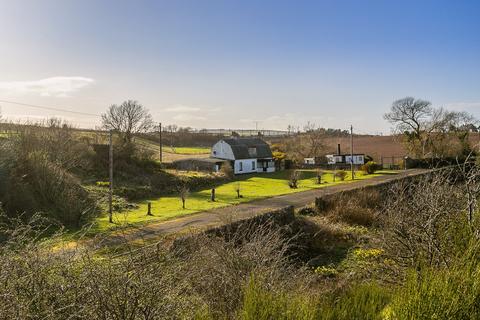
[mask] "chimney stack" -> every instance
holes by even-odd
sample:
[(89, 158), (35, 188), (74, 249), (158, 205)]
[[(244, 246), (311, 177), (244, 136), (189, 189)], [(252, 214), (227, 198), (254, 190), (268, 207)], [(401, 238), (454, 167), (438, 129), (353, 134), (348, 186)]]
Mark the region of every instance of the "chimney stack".
[(340, 155), (341, 153), (341, 151), (340, 144), (337, 144), (337, 155)]

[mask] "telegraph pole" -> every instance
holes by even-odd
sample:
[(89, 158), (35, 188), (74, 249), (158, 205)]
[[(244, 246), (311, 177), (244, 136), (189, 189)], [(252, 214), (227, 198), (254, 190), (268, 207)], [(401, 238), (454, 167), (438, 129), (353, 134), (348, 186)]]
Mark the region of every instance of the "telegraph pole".
[(351, 138), (350, 140), (351, 144), (351, 175), (353, 181), (354, 179), (354, 173), (353, 156), (353, 127), (352, 124), (350, 128)]
[(113, 224), (113, 206), (112, 202), (113, 198), (113, 141), (112, 134), (113, 136), (112, 130), (110, 130), (109, 135), (109, 222)]
[(163, 159), (162, 146), (162, 124), (160, 121), (159, 126), (159, 160), (161, 164)]

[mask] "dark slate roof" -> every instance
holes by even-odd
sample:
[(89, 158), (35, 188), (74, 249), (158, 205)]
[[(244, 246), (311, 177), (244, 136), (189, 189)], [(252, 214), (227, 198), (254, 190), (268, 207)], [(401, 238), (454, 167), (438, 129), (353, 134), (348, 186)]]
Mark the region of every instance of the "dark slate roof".
[(172, 163), (191, 162), (200, 162), (214, 164), (219, 164), (224, 162), (228, 160), (226, 160), (215, 158), (183, 158), (185, 159), (181, 159), (173, 161)]
[[(273, 158), (271, 150), (269, 146), (266, 142), (259, 138), (229, 138), (223, 140), (231, 146), (233, 152), (236, 159), (261, 158)], [(256, 148), (256, 156), (250, 156), (248, 149), (251, 148)]]

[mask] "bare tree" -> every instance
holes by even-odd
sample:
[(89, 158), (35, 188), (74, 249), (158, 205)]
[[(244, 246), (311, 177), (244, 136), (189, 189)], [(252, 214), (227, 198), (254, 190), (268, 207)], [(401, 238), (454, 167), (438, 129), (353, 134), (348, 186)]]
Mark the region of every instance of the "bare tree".
[(135, 133), (148, 131), (153, 125), (153, 120), (148, 110), (138, 102), (133, 100), (128, 100), (119, 105), (114, 105), (110, 106), (106, 113), (102, 114), (102, 122), (105, 129), (117, 131), (121, 136), (124, 143), (130, 143)]
[[(411, 97), (407, 97), (393, 102), (390, 112), (385, 114), (384, 118), (394, 125), (396, 132), (405, 134), (411, 150), (415, 152), (417, 156), (425, 156), (425, 146), (424, 133), (431, 117), (433, 112), (433, 109), (429, 101), (422, 100)], [(418, 150), (422, 150), (420, 154), (418, 154)]]
[(319, 157), (324, 155), (326, 150), (326, 146), (325, 141), (326, 138), (325, 129), (319, 127), (314, 124), (309, 122), (304, 127), (304, 131), (302, 134), (298, 134), (294, 136), (289, 139), (289, 143), (286, 144), (286, 151), (290, 158), (297, 160), (299, 162), (303, 162), (303, 158), (308, 157)]
[(435, 157), (455, 156), (460, 154), (469, 152), (468, 135), (470, 128), (475, 127), (475, 119), (469, 114), (465, 112), (461, 112), (449, 111), (442, 108), (433, 108), (429, 101), (408, 97), (395, 101), (392, 105), (390, 112), (385, 113), (384, 118), (394, 125), (395, 132), (403, 134), (407, 148), (417, 157), (425, 158), (426, 156)]

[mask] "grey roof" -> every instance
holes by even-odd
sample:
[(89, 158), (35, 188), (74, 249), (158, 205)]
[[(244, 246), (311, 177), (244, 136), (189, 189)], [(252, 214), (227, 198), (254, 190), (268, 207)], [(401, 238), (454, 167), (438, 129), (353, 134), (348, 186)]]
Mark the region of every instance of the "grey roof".
[(222, 163), (226, 161), (226, 160), (215, 158), (195, 158), (191, 157), (193, 158), (185, 158), (173, 161), (172, 161), (173, 163), (184, 162), (198, 162), (209, 163), (213, 164)]
[[(231, 146), (233, 152), (236, 159), (261, 158), (273, 158), (272, 153), (270, 147), (266, 142), (259, 138), (230, 138), (222, 140)], [(256, 148), (256, 156), (249, 155), (249, 148)]]

